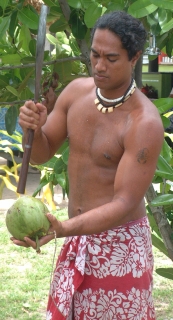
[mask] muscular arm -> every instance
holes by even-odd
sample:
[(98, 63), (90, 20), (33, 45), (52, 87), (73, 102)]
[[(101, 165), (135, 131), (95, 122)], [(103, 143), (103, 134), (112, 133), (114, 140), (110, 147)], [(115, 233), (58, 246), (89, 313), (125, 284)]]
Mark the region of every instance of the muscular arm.
[(27, 129), (30, 128), (34, 130), (34, 139), (32, 147), (31, 158), (31, 163), (36, 164), (43, 163), (49, 160), (55, 153), (67, 137), (67, 117), (66, 106), (68, 105), (68, 101), (64, 98), (64, 93), (58, 98), (53, 110), (47, 118), (47, 111), (45, 106), (39, 103), (35, 104), (31, 101), (27, 101), (24, 106), (20, 108), (19, 123), (23, 130), (23, 146), (26, 143)]
[(97, 208), (91, 210), (58, 225), (56, 231), (59, 237), (98, 233), (123, 224), (128, 221), (134, 220), (134, 212), (138, 212), (142, 208), (141, 204), (148, 188), (152, 180), (156, 167), (157, 161), (163, 142), (163, 128), (161, 122), (156, 120), (155, 122), (146, 120), (140, 122), (130, 130), (124, 139), (124, 153), (119, 163), (114, 183), (114, 196), (112, 201)]

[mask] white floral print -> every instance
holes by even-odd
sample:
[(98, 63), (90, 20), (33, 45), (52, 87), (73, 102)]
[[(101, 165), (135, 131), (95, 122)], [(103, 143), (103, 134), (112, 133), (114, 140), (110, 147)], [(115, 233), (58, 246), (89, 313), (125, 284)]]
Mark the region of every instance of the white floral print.
[(152, 282), (153, 260), (150, 228), (146, 217), (117, 228), (104, 232), (99, 235), (72, 237), (66, 239), (57, 263), (51, 288), (50, 293), (47, 316), (46, 320), (71, 320), (73, 313), (75, 320), (144, 320), (155, 320), (154, 306), (152, 296)]

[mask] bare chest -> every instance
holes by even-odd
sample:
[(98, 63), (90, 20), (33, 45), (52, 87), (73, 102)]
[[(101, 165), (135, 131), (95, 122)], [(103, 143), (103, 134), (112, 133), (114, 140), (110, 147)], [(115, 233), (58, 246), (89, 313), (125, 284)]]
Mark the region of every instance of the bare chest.
[(84, 100), (83, 104), (80, 102), (78, 102), (71, 107), (68, 113), (67, 121), (68, 125), (68, 135), (69, 139), (71, 156), (74, 155), (80, 157), (85, 156), (89, 160), (90, 160), (97, 165), (104, 166), (117, 166), (124, 151), (123, 144), (123, 133), (126, 120), (121, 117), (120, 112), (116, 112), (116, 109), (113, 113), (107, 114), (103, 114), (99, 112), (94, 104), (95, 103), (91, 101), (87, 104)]

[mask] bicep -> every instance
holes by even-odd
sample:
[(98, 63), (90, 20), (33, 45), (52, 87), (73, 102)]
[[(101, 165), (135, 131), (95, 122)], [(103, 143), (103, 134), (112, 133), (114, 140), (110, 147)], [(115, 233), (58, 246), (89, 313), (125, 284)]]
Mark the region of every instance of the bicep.
[(120, 196), (126, 200), (131, 206), (137, 206), (141, 201), (144, 197), (147, 190), (153, 178), (155, 170), (156, 170), (157, 160), (160, 153), (163, 141), (163, 129), (160, 125), (155, 131), (151, 130), (151, 128), (137, 129), (136, 130), (133, 134), (126, 139), (125, 144), (124, 152), (118, 166), (114, 183), (114, 197)]

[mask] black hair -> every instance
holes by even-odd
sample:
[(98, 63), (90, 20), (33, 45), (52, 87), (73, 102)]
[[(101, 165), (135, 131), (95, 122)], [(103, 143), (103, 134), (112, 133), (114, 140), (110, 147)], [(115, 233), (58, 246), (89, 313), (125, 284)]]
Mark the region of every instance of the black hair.
[(97, 20), (95, 25), (92, 30), (91, 35), (91, 43), (92, 43), (96, 29), (108, 29), (119, 37), (122, 43), (123, 48), (127, 50), (128, 56), (130, 61), (134, 57), (138, 51), (142, 51), (143, 52), (147, 36), (147, 33), (141, 21), (133, 17), (129, 14), (124, 11), (114, 11), (103, 15)]

